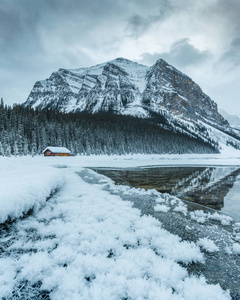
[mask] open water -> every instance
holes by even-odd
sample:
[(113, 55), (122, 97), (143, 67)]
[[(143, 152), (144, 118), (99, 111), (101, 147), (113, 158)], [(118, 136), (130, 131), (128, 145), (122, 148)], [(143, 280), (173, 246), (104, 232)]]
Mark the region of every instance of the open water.
[(240, 167), (230, 167), (189, 166), (176, 166), (174, 167), (155, 167), (143, 168), (121, 169), (94, 169), (99, 173), (111, 178), (116, 184), (120, 184), (147, 189), (155, 189), (160, 192), (170, 194), (176, 196), (185, 201), (191, 209), (202, 209), (204, 210), (213, 209), (228, 215), (232, 217), (236, 220), (240, 220)]

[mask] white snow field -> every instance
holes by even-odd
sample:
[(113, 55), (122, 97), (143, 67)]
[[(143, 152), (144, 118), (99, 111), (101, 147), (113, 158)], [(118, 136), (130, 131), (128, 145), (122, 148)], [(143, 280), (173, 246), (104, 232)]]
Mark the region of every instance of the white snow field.
[(0, 203), (1, 207), (0, 212), (0, 224), (9, 218), (14, 219), (23, 215), (23, 213), (27, 213), (29, 209), (35, 208), (36, 209), (42, 205), (54, 189), (63, 185), (64, 181), (63, 173), (58, 169), (46, 166), (39, 168), (35, 168), (28, 164), (20, 167), (13, 165), (2, 170), (3, 166), (0, 167), (0, 178), (1, 182), (0, 187)]
[[(85, 177), (80, 177), (77, 172), (84, 172), (84, 167), (124, 167), (179, 164), (240, 165), (239, 157), (216, 155), (156, 156), (128, 155), (130, 156), (53, 157), (49, 158), (41, 157), (0, 157), (0, 224), (0, 279), (0, 299), (111, 299), (157, 299), (218, 300), (231, 298), (229, 291), (224, 291), (219, 284), (209, 284), (203, 276), (190, 275), (184, 266), (193, 263), (204, 263), (205, 257), (202, 248), (211, 253), (220, 249), (208, 238), (200, 238), (197, 243), (184, 241), (178, 236), (170, 233), (162, 227), (161, 222), (151, 216), (144, 215), (129, 201), (124, 201), (112, 191), (118, 188), (111, 180), (101, 176), (99, 182), (89, 182), (89, 176), (95, 172), (89, 171)], [(169, 209), (164, 196), (154, 191), (138, 190), (142, 196), (152, 194), (156, 197), (156, 212), (168, 214)], [(171, 204), (177, 204), (175, 212), (186, 216), (187, 210), (182, 201), (176, 198)], [(228, 255), (239, 254), (239, 242), (234, 241)], [(131, 194), (134, 189), (118, 186), (126, 195)], [(214, 217), (217, 223), (226, 220), (219, 215)], [(192, 214), (192, 218), (211, 218), (204, 215), (199, 216)], [(25, 215), (30, 209), (34, 209), (31, 214)], [(38, 295), (47, 295), (48, 298), (42, 298)], [(225, 226), (232, 221), (228, 218)]]

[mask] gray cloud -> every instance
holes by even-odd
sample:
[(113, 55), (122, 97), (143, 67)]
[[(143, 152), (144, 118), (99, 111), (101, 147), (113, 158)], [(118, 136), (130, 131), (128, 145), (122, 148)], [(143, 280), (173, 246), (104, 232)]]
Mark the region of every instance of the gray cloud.
[[(34, 0), (28, 0), (8, 1), (0, 0), (0, 20), (1, 24), (0, 29), (0, 37), (1, 45), (5, 47), (5, 49), (15, 52), (19, 48), (24, 48), (25, 51), (29, 50), (36, 50), (32, 48), (34, 46), (38, 48), (41, 47), (42, 37), (56, 34), (59, 39), (63, 38), (67, 42), (79, 41), (82, 37), (86, 41), (86, 34), (95, 28), (101, 26), (107, 19), (111, 19), (111, 10), (118, 8), (116, 3), (115, 6), (111, 5), (110, 1), (103, 1), (103, 5), (99, 6), (99, 2), (95, 0), (90, 1), (84, 0), (79, 1), (75, 0), (64, 1), (62, 0), (53, 0), (49, 1), (45, 0), (40, 1)], [(110, 13), (109, 17), (106, 12)], [(107, 5), (108, 9), (104, 9)]]
[(201, 63), (210, 58), (211, 54), (207, 51), (201, 51), (197, 49), (192, 45), (191, 46), (190, 41), (187, 37), (183, 39), (174, 43), (171, 47), (170, 51), (168, 52), (150, 54), (148, 53), (143, 53), (141, 56), (141, 62), (150, 65), (148, 64), (153, 64), (157, 59), (162, 58), (166, 60), (169, 63), (177, 67), (187, 67), (191, 65), (195, 65)]
[(240, 37), (233, 39), (228, 50), (223, 54), (219, 61), (219, 63), (223, 63), (228, 65), (228, 67), (233, 68), (239, 67), (240, 65)]
[(8, 1), (4, 0), (0, 0), (0, 95), (10, 102), (20, 102), (25, 100), (31, 88), (35, 81), (48, 77), (52, 72), (61, 67), (70, 68), (74, 68), (91, 65), (95, 63), (95, 58), (91, 53), (92, 51), (96, 55), (105, 48), (111, 49), (115, 46), (117, 39), (111, 35), (116, 26), (113, 19), (118, 20), (125, 9), (120, 0), (113, 1), (109, 0), (102, 0), (100, 6), (98, 0), (67, 0), (40, 0), (14, 0)]
[(221, 20), (225, 20), (229, 25), (229, 27), (225, 29), (229, 32), (233, 31), (232, 30), (236, 33), (239, 33), (240, 25), (239, 10), (240, 12), (240, 1), (238, 0), (227, 0), (229, 1), (223, 0), (218, 0), (215, 4), (211, 6), (211, 10), (209, 10), (209, 13), (213, 15), (218, 15)]
[[(146, 32), (147, 32), (150, 27), (155, 23), (159, 22), (165, 19), (171, 12), (173, 8), (168, 0), (163, 0), (159, 2), (159, 7), (156, 14), (154, 14), (146, 15), (146, 12), (142, 15), (134, 13), (130, 17), (126, 28), (129, 33), (130, 31), (130, 36), (137, 38), (138, 38)], [(147, 4), (151, 5), (150, 3)]]

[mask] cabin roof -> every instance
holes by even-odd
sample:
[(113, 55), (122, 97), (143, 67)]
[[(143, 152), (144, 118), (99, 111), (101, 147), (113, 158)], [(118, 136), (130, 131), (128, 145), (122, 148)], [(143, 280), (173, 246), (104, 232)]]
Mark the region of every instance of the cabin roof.
[(43, 153), (48, 150), (49, 150), (53, 153), (70, 153), (70, 149), (69, 151), (66, 147), (54, 147), (50, 146), (46, 148), (43, 152)]

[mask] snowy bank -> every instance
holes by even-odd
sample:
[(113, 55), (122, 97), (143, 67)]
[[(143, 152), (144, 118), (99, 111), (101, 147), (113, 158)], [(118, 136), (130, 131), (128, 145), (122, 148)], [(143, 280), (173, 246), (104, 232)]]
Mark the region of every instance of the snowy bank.
[(0, 219), (0, 224), (8, 219), (14, 219), (22, 216), (23, 214), (28, 212), (31, 208), (38, 209), (46, 200), (46, 199), (52, 192), (63, 184), (63, 173), (59, 169), (43, 166), (34, 167), (28, 164), (22, 165), (3, 165), (2, 163), (0, 170)]
[[(18, 294), (21, 299), (27, 299), (30, 292), (36, 292), (35, 298), (40, 297), (42, 291), (47, 292), (50, 299), (90, 299), (94, 300), (107, 299), (113, 300), (128, 299), (170, 300), (179, 299), (189, 299), (193, 300), (212, 299), (225, 300), (230, 298), (229, 292), (223, 291), (219, 285), (209, 285), (203, 277), (189, 276), (187, 270), (178, 263), (204, 262), (204, 257), (199, 248), (196, 244), (184, 241), (162, 228), (161, 223), (151, 216), (141, 216), (140, 211), (133, 208), (131, 202), (124, 201), (118, 196), (103, 189), (111, 183), (107, 180), (98, 184), (89, 183), (69, 169), (65, 169), (66, 182), (63, 188), (46, 203), (36, 214), (25, 219), (17, 221), (15, 225), (15, 237), (8, 234), (0, 239), (5, 250), (0, 259), (0, 297), (11, 297), (13, 291)], [(39, 286), (33, 291), (33, 286)]]
[(21, 216), (29, 210), (35, 207), (36, 208), (43, 204), (51, 192), (63, 184), (63, 172), (57, 167), (64, 167), (66, 166), (74, 168), (81, 167), (105, 167), (118, 168), (143, 166), (189, 165), (240, 165), (240, 156), (237, 151), (230, 153), (206, 155), (197, 155), (193, 154), (183, 155), (133, 155), (119, 156), (115, 155), (109, 156), (105, 155), (99, 156), (94, 155), (90, 156), (62, 157), (56, 157), (48, 158), (41, 156), (33, 157), (0, 157), (0, 203), (1, 207), (0, 214), (0, 223), (6, 221), (8, 218), (13, 219)]
[[(140, 210), (133, 207), (133, 203), (123, 200), (121, 193), (129, 200), (134, 193), (143, 197), (154, 196), (154, 214), (165, 214), (168, 218), (172, 212), (182, 216), (198, 226), (186, 227), (187, 233), (212, 220), (227, 227), (233, 222), (228, 217), (203, 213), (190, 213), (180, 199), (151, 190), (136, 189), (124, 186), (115, 186), (111, 180), (83, 167), (131, 167), (157, 165), (198, 164), (209, 162), (218, 165), (231, 163), (236, 165), (240, 159), (226, 156), (222, 161), (218, 156), (182, 156), (130, 155), (128, 156), (100, 156), (59, 158), (25, 157), (0, 158), (0, 200), (2, 221), (8, 217), (17, 218), (33, 207), (37, 208), (35, 213), (23, 219), (16, 219), (14, 226), (9, 225), (8, 232), (3, 230), (0, 240), (1, 247), (0, 256), (0, 298), (10, 299), (15, 294), (21, 299), (41, 299), (44, 295), (51, 299), (104, 299), (117, 300), (124, 299), (175, 300), (231, 299), (229, 292), (222, 289), (219, 284), (210, 284), (203, 276), (199, 277), (190, 275), (184, 266), (205, 263), (206, 255), (222, 251), (212, 236), (199, 236), (197, 240), (190, 242), (186, 241), (164, 229), (162, 223), (153, 217), (141, 214)], [(232, 256), (239, 255), (239, 225), (236, 229), (235, 242), (228, 243), (225, 252)], [(62, 187), (46, 201), (52, 190)], [(5, 212), (1, 207), (6, 207)]]

